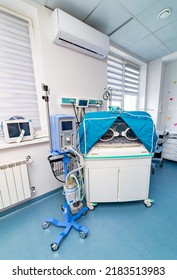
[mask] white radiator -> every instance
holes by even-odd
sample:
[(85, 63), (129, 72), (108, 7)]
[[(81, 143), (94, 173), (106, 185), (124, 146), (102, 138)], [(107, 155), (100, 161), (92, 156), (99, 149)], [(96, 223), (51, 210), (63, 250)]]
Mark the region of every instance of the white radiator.
[(31, 197), (30, 183), (28, 174), (27, 165), (31, 162), (31, 158), (28, 156), (26, 160), (25, 160), (14, 162), (7, 164), (0, 165), (0, 210), (7, 207), (22, 201)]

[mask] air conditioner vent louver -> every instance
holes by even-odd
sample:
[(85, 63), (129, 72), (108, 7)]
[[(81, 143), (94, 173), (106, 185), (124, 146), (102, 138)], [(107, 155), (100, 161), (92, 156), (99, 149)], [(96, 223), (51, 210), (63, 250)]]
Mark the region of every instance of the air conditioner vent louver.
[(94, 57), (100, 59), (104, 59), (107, 55), (109, 51), (109, 37), (106, 35), (98, 31), (84, 23), (66, 13), (59, 9), (55, 9), (52, 15), (52, 28), (53, 36), (52, 41), (57, 44)]
[(77, 47), (87, 51), (90, 52), (95, 53), (93, 54), (98, 54), (98, 53), (94, 51), (79, 45), (68, 41), (63, 39), (59, 39), (61, 40), (62, 40), (62, 41)]

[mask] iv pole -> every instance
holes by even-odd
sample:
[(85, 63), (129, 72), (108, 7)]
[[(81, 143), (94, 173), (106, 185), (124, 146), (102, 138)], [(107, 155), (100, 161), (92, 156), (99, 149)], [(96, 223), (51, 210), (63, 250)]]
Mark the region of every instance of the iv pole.
[(42, 86), (42, 90), (45, 91), (45, 95), (41, 97), (43, 98), (41, 99), (44, 99), (46, 105), (47, 119), (48, 130), (49, 136), (50, 147), (50, 151), (52, 151), (51, 135), (50, 124), (50, 119), (49, 115), (50, 117), (49, 104), (49, 96), (50, 92), (48, 88), (48, 85), (45, 85), (44, 83), (40, 86)]

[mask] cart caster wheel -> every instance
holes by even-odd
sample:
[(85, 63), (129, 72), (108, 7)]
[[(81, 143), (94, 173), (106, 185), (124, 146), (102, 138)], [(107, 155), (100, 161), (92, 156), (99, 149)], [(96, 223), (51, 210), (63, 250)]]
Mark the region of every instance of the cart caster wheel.
[(51, 250), (54, 251), (58, 250), (59, 246), (59, 244), (55, 243), (53, 243), (49, 246), (51, 246)]
[(87, 211), (84, 211), (82, 214), (84, 217), (87, 213)]
[(94, 206), (90, 206), (87, 208), (91, 211), (92, 211), (96, 208)]
[(151, 173), (154, 174), (156, 169), (155, 166), (153, 169), (152, 167)]
[(150, 199), (146, 199), (144, 202), (145, 206), (148, 208), (152, 206), (152, 201)]
[(152, 206), (152, 203), (150, 202), (146, 203), (145, 202), (145, 206), (148, 208)]
[(50, 223), (48, 222), (44, 222), (42, 225), (43, 229), (47, 229), (50, 225)]
[(82, 231), (80, 231), (79, 234), (82, 239), (85, 239), (87, 235), (88, 234)]
[(87, 208), (91, 211), (93, 211), (95, 208), (93, 204), (89, 202), (87, 202)]

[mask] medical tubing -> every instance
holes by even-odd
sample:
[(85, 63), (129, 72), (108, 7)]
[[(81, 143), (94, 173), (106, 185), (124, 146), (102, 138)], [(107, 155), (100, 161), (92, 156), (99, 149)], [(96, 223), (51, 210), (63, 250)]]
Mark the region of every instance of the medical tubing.
[(81, 156), (76, 150), (71, 147), (69, 147), (69, 151), (70, 150), (74, 153), (80, 158), (81, 158)]
[[(82, 164), (82, 165), (75, 169), (70, 171), (66, 176), (66, 183), (68, 178), (72, 173), (82, 170), (80, 169), (83, 169), (84, 165), (85, 164)], [(81, 157), (81, 155), (71, 147), (69, 149), (75, 153), (80, 159)], [(81, 196), (81, 200), (83, 200), (85, 194), (83, 190), (82, 191), (83, 191), (83, 195)], [(79, 184), (78, 188), (79, 186), (79, 192), (81, 193), (81, 188)], [(82, 179), (82, 177), (80, 171), (79, 173)], [(83, 178), (82, 180), (82, 185), (83, 183)], [(77, 162), (78, 164), (78, 161)]]
[[(78, 168), (69, 172), (66, 177), (66, 183), (68, 178), (72, 173), (73, 173), (77, 171), (80, 171), (84, 166), (83, 165)], [(85, 194), (84, 191), (82, 197), (81, 195), (81, 200), (83, 200)], [(78, 188), (79, 186), (79, 191), (81, 194), (81, 188), (79, 184)], [(82, 179), (82, 181), (83, 181), (83, 180)]]

